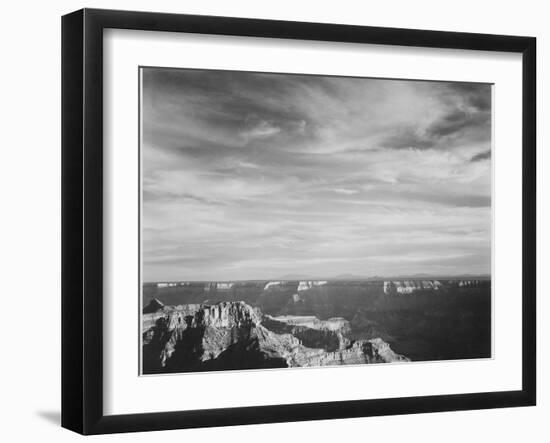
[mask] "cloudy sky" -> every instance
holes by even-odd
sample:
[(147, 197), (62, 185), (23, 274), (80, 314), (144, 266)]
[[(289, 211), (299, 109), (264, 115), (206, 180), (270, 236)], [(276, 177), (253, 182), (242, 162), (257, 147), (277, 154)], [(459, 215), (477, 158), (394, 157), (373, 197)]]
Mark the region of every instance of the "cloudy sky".
[(143, 281), (273, 279), (289, 275), (327, 278), (347, 274), (367, 277), (425, 273), (434, 275), (490, 272), (491, 238), (491, 86), (469, 83), (432, 82), (217, 71), (146, 68), (142, 71), (142, 232)]

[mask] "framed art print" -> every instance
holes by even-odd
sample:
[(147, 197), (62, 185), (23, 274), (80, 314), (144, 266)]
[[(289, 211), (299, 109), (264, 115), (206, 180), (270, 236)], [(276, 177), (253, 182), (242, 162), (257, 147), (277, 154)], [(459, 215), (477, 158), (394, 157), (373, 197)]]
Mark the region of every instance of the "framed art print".
[(535, 38), (199, 16), (83, 9), (63, 17), (63, 355), (62, 426), (89, 434), (535, 405)]

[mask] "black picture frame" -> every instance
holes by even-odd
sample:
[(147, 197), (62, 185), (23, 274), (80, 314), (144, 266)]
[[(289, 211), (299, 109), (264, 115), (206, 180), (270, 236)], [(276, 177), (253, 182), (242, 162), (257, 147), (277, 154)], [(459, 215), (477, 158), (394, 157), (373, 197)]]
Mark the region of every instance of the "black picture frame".
[[(82, 434), (96, 434), (295, 421), (525, 406), (536, 405), (536, 104), (536, 38), (526, 37), (402, 29), (205, 16), (84, 9), (64, 16), (62, 20), (62, 426)], [(103, 30), (109, 28), (308, 40), (509, 52), (522, 54), (523, 84), (522, 111), (523, 205), (522, 222), (522, 390), (493, 392), (299, 404), (267, 405), (263, 406), (106, 416), (103, 411), (103, 294), (103, 145)]]

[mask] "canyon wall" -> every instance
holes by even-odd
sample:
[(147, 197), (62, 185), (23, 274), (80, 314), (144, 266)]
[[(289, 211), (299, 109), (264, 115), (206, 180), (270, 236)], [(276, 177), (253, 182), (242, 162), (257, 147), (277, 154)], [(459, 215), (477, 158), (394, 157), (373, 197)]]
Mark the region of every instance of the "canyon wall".
[[(213, 305), (201, 305), (159, 306), (157, 311), (143, 314), (143, 373), (151, 373), (260, 368), (317, 366), (408, 361), (406, 357), (396, 354), (382, 339), (362, 340), (352, 340), (345, 336), (349, 331), (349, 322), (343, 319), (320, 320), (313, 317), (283, 318), (278, 319), (263, 315), (261, 311), (242, 302), (224, 302)], [(305, 346), (314, 343), (317, 347)]]

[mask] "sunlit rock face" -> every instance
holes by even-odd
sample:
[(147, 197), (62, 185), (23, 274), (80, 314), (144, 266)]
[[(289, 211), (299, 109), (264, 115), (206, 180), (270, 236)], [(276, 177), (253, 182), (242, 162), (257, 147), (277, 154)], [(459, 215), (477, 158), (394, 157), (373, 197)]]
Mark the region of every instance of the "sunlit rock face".
[(220, 291), (225, 291), (229, 290), (233, 288), (234, 284), (233, 282), (209, 282), (204, 285), (204, 290), (208, 292), (209, 291), (219, 290)]
[(157, 285), (158, 288), (163, 288), (176, 287), (178, 284), (174, 282), (161, 282), (157, 283)]
[(339, 317), (326, 320), (321, 320), (314, 316), (300, 316), (286, 315), (277, 317), (265, 316), (271, 318), (274, 320), (295, 326), (302, 326), (318, 330), (341, 331), (344, 333), (348, 333), (350, 329), (349, 326), (349, 322), (343, 318)]
[(300, 281), (298, 287), (297, 286), (297, 291), (305, 291), (310, 289), (314, 287), (326, 285), (328, 281)]
[(384, 294), (389, 295), (396, 295), (411, 294), (414, 292), (421, 290), (432, 291), (436, 291), (440, 289), (442, 285), (439, 281), (435, 280), (404, 280), (400, 281), (384, 281), (384, 287), (383, 285)]
[(460, 280), (458, 281), (452, 281), (448, 282), (452, 285), (456, 285), (460, 288), (474, 288), (478, 287), (483, 283), (479, 280)]
[(392, 351), (388, 343), (379, 338), (368, 340), (358, 340), (351, 343), (348, 347), (332, 352), (328, 352), (310, 356), (301, 366), (328, 366), (358, 364), (401, 362), (411, 361), (409, 359)]
[(348, 321), (342, 318), (331, 318), (327, 320), (320, 320), (314, 316), (292, 316), (290, 315), (273, 317), (265, 314), (263, 318), (263, 323), (267, 328), (278, 333), (289, 333), (299, 339), (306, 347), (315, 348), (321, 348), (327, 351), (334, 351), (338, 349), (344, 349), (350, 345), (350, 340), (346, 337), (351, 331), (350, 325)]
[(409, 361), (406, 357), (394, 353), (386, 342), (378, 338), (370, 340), (351, 340), (345, 336), (349, 333), (349, 322), (341, 318), (334, 318), (323, 321), (311, 316), (300, 317), (284, 316), (276, 318), (263, 315), (258, 308), (253, 308), (243, 302), (225, 302), (214, 305), (183, 305), (172, 307), (165, 306), (153, 313), (143, 313), (143, 373), (177, 372), (261, 368), (316, 366)]
[(487, 281), (473, 279), (471, 280), (447, 280), (442, 283), (437, 280), (416, 280), (384, 281), (383, 286), (384, 295), (398, 295), (411, 294), (421, 290), (427, 292), (443, 289), (479, 288), (488, 285)]
[(275, 288), (281, 286), (282, 282), (280, 281), (271, 281), (265, 284), (267, 285), (264, 286), (264, 290), (267, 290), (271, 288)]

